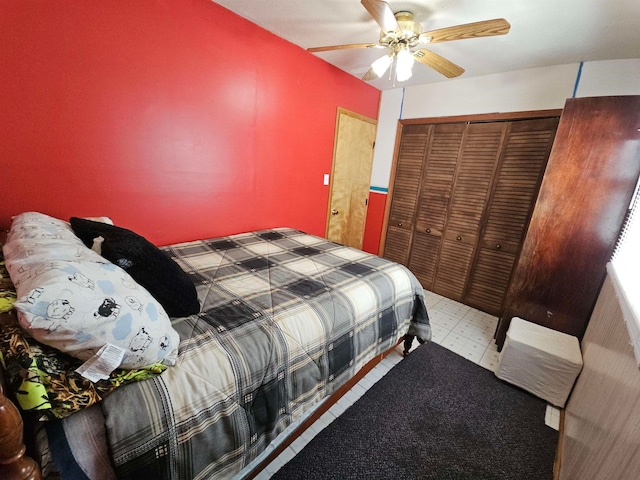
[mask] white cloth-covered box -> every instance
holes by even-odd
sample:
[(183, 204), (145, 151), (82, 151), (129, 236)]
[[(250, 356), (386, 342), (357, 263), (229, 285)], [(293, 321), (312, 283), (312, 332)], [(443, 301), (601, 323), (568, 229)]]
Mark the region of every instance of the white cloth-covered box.
[(582, 368), (583, 364), (579, 341), (576, 337), (536, 324), (514, 317), (510, 324), (499, 360), (499, 364), (495, 373), (498, 378), (520, 387), (558, 407), (563, 407), (576, 379)]

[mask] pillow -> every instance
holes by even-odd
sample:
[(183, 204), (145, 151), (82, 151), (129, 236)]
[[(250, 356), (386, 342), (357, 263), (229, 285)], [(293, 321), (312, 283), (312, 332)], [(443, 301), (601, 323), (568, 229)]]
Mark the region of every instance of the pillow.
[(164, 308), (169, 315), (175, 317), (192, 315), (200, 311), (196, 288), (190, 277), (181, 269), (179, 265), (154, 245), (141, 236), (129, 230), (119, 227), (76, 217), (72, 217), (70, 221), (72, 229), (88, 248), (92, 248), (95, 238), (102, 237), (101, 252), (102, 256), (127, 271), (137, 282), (148, 290)]
[(99, 222), (106, 223), (111, 225), (115, 225), (114, 224), (110, 217), (103, 216), (101, 217), (83, 217), (83, 218), (94, 221)]
[(147, 366), (160, 362), (166, 365), (174, 365), (180, 337), (171, 326), (170, 319), (160, 304), (123, 270), (86, 247), (74, 233), (68, 223), (39, 213), (28, 212), (15, 217), (3, 249), (7, 269), (16, 288), (18, 300), (14, 303), (20, 324), (37, 340), (84, 361), (94, 357), (103, 347), (111, 345), (122, 349), (123, 358), (115, 361), (117, 367), (129, 369)]

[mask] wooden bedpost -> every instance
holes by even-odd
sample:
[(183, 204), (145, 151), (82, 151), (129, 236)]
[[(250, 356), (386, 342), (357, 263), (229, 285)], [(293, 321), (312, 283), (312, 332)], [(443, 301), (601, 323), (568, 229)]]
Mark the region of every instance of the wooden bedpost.
[(40, 469), (34, 460), (25, 455), (26, 448), (23, 442), (23, 422), (18, 410), (12, 402), (5, 396), (0, 381), (0, 478), (4, 480), (40, 480), (41, 476)]

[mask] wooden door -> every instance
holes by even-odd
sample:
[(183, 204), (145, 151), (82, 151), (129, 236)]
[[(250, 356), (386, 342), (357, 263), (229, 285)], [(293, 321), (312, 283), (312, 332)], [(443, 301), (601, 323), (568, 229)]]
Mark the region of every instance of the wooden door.
[(432, 289), (441, 244), (450, 203), (456, 168), (466, 124), (461, 122), (451, 124), (440, 124), (432, 126), (433, 132), (424, 164), (424, 169), (411, 251), (411, 255), (408, 266), (420, 281), (424, 288)]
[(402, 123), (391, 180), (384, 247), (385, 257), (408, 266), (425, 288), (496, 315), (500, 314), (528, 224), (557, 126), (560, 110), (548, 110), (491, 116), (453, 117), (423, 123), (413, 120)]
[(497, 316), (502, 312), (504, 301), (511, 277), (531, 215), (558, 124), (558, 118), (548, 118), (510, 122), (494, 185), (492, 196), (489, 201), (473, 269), (471, 273), (464, 303)]
[(403, 128), (394, 175), (392, 175), (393, 181), (386, 240), (384, 248), (384, 257), (407, 266), (415, 215), (417, 207), (422, 175), (423, 163), (427, 151), (432, 125), (408, 125)]
[(376, 121), (343, 109), (339, 109), (338, 114), (334, 146), (334, 152), (327, 223), (326, 236), (329, 240), (349, 246), (361, 249), (363, 240), (370, 184), (373, 153), (376, 131)]
[(505, 122), (469, 124), (465, 131), (457, 164), (456, 174), (446, 223), (442, 238), (442, 242), (432, 291), (457, 301), (463, 301), (465, 291), (480, 232), (480, 226), (490, 193), (495, 170), (505, 136), (506, 126)]

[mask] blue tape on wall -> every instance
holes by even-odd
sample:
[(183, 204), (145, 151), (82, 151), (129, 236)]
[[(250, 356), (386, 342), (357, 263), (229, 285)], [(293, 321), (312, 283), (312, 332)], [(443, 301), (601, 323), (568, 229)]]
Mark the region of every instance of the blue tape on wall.
[(573, 92), (573, 97), (571, 98), (575, 98), (577, 92), (581, 77), (582, 70), (584, 62), (580, 62), (579, 67)]
[(388, 188), (383, 187), (371, 186), (370, 187), (370, 191), (372, 191), (382, 193), (388, 193)]

